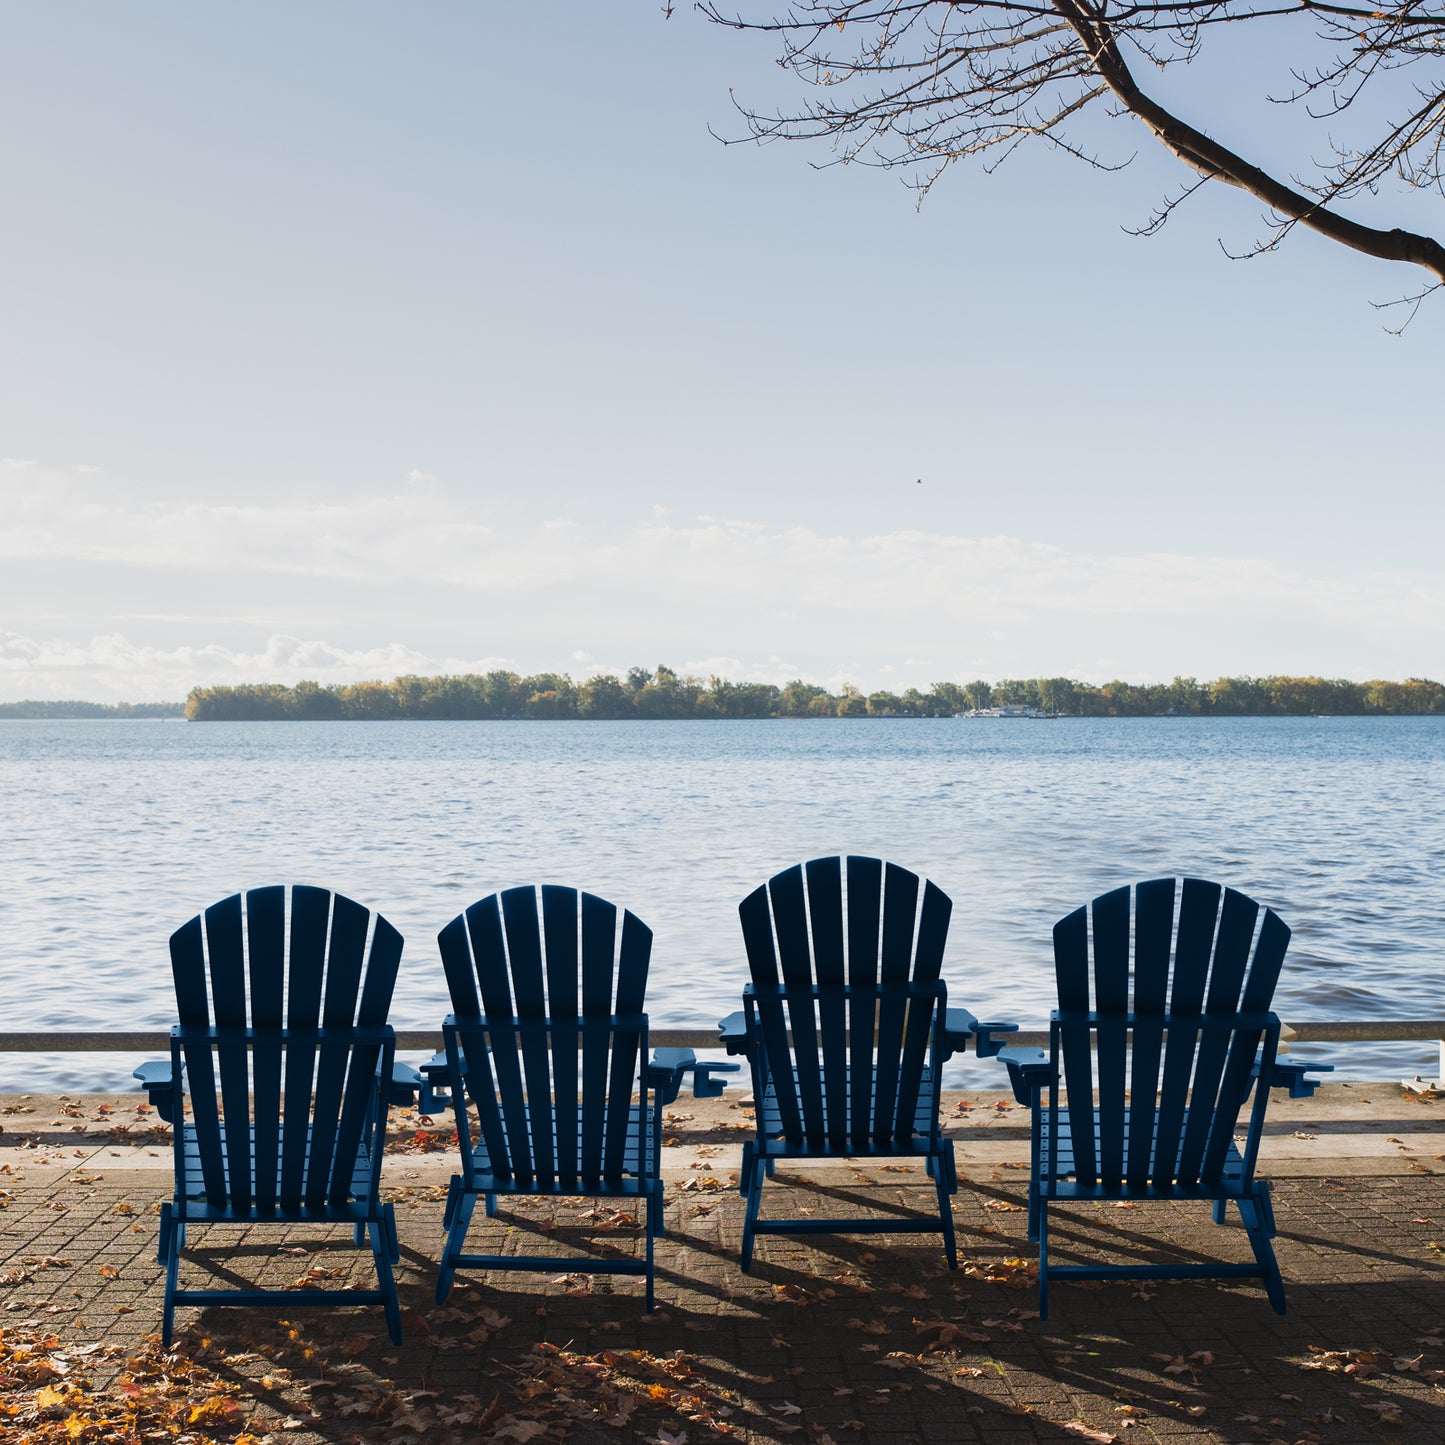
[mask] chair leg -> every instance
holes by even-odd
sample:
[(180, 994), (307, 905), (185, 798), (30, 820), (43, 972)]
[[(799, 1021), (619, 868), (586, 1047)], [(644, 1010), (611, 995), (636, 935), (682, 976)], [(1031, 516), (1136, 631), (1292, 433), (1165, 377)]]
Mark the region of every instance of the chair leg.
[(756, 1152), (756, 1144), (752, 1141), (745, 1141), (742, 1150), (742, 1160), (738, 1178), (738, 1191), (746, 1199), (750, 1192), (750, 1184)]
[(356, 1247), (361, 1248), (367, 1241), (367, 1226), (365, 1221), (357, 1223), (354, 1227), (354, 1243)]
[(1030, 1243), (1036, 1243), (1039, 1238), (1039, 1223), (1041, 1206), (1039, 1185), (1036, 1178), (1030, 1182), (1028, 1197), (1028, 1208), (1027, 1237)]
[(172, 1342), (174, 1329), (175, 1296), (178, 1285), (178, 1272), (180, 1248), (173, 1231), (172, 1236), (172, 1247), (167, 1262), (163, 1309), (162, 1336), (162, 1346), (168, 1349)]
[(951, 1196), (956, 1190), (956, 1174), (953, 1157), (953, 1146), (951, 1141), (945, 1141), (938, 1157), (930, 1156), (928, 1160), (929, 1170), (934, 1176), (946, 1256), (950, 1269), (957, 1269), (957, 1256), (955, 1232), (951, 1206)]
[(1213, 1201), (1212, 1214), (1213, 1222), (1217, 1225), (1222, 1225), (1226, 1223), (1227, 1215), (1227, 1201), (1223, 1199)]
[(1241, 1217), (1257, 1262), (1261, 1269), (1267, 1297), (1276, 1313), (1283, 1316), (1287, 1311), (1283, 1282), (1271, 1241), (1272, 1212), (1268, 1199), (1267, 1186), (1262, 1186), (1263, 1197), (1241, 1198), (1237, 1201)]
[(380, 1219), (373, 1223), (371, 1231), (372, 1248), (379, 1286), (385, 1297), (384, 1311), (391, 1343), (400, 1346), (403, 1341), (400, 1307), (392, 1265), (391, 1242), (396, 1232), (393, 1205), (384, 1205)]
[(652, 1182), (648, 1214), (649, 1222), (654, 1219), (651, 1197), (655, 1197), (656, 1204), (654, 1234), (655, 1238), (666, 1238), (666, 1225), (664, 1211), (665, 1203), (664, 1186), (661, 1178)]
[(174, 1235), (174, 1226), (173, 1205), (167, 1201), (161, 1207), (157, 1260), (158, 1264), (164, 1266), (168, 1263)]
[(766, 1170), (767, 1160), (755, 1159), (748, 1179), (747, 1200), (744, 1223), (740, 1265), (741, 1270), (746, 1273), (750, 1270), (753, 1255), (754, 1233), (759, 1214), (761, 1197)]
[(497, 1196), (493, 1193), (488, 1193), (485, 1197), (485, 1213), (487, 1217), (494, 1217), (497, 1210)]
[(661, 1198), (650, 1194), (647, 1205), (646, 1244), (645, 1305), (647, 1313), (652, 1314), (655, 1306), (654, 1283), (654, 1244), (656, 1235), (660, 1233), (661, 1217)]
[(452, 1175), (449, 1181), (442, 1224), (444, 1231), (450, 1227), (463, 1181), (459, 1175)]
[(1039, 1315), (1041, 1320), (1048, 1319), (1048, 1248), (1047, 1225), (1047, 1201), (1040, 1196), (1037, 1201), (1036, 1233), (1039, 1253)]
[(958, 1268), (955, 1231), (951, 1207), (951, 1198), (943, 1176), (944, 1170), (940, 1168), (936, 1186), (940, 1219), (948, 1265), (951, 1270)]
[(450, 1293), (456, 1270), (456, 1258), (463, 1252), (466, 1236), (476, 1201), (475, 1194), (459, 1190), (457, 1198), (451, 1210), (451, 1218), (438, 1270), (436, 1290), (436, 1304), (444, 1305)]

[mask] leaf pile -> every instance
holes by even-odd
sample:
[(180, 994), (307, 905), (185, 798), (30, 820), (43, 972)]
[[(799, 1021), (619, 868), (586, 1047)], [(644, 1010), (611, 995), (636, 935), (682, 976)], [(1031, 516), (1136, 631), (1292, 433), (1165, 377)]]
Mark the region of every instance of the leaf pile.
[(162, 1353), (156, 1336), (129, 1359), (115, 1384), (97, 1389), (88, 1371), (99, 1361), (119, 1360), (126, 1352), (108, 1344), (64, 1345), (56, 1335), (28, 1324), (0, 1332), (0, 1433), (38, 1445), (111, 1445), (135, 1445), (138, 1441), (229, 1442), (233, 1445), (258, 1445), (271, 1424), (236, 1385), (220, 1378), (202, 1359), (206, 1348), (182, 1340), (174, 1350)]

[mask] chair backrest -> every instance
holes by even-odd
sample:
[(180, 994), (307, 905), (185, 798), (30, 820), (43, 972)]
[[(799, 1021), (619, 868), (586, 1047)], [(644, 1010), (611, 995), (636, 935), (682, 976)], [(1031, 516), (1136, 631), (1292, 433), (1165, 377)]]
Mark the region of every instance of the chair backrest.
[(760, 1033), (785, 1139), (836, 1152), (905, 1144), (915, 1136), (921, 1077), (928, 1058), (935, 1014), (946, 998), (940, 972), (952, 904), (940, 889), (899, 866), (864, 857), (825, 857), (782, 871), (747, 897), (739, 909), (753, 984), (744, 997), (750, 1024)]
[[(1223, 1171), (1239, 1114), (1251, 1090), (1254, 1063), (1272, 1064), (1279, 1024), (1269, 1009), (1291, 932), (1276, 914), (1237, 891), (1197, 879), (1162, 878), (1108, 892), (1059, 921), (1053, 931), (1059, 1002), (1053, 1033), (1062, 1064), (1076, 1169), (1079, 1182), (1117, 1187), (1217, 1185)], [(1257, 1126), (1246, 1149), (1246, 1173), (1252, 1172)], [(1098, 1128), (1094, 1127), (1093, 1091), (1098, 1090)]]
[(653, 932), (629, 911), (623, 911), (620, 930), (616, 905), (577, 889), (549, 885), (515, 888), (479, 900), (440, 931), (439, 942), (470, 1094), (493, 1171), (522, 1186), (573, 1191), (600, 1180), (613, 1181), (636, 1166), (640, 1143), (630, 1109), (647, 1043), (647, 1020), (643, 1007)]
[(230, 896), (189, 921), (169, 938), (180, 1025), (173, 1037), (173, 1057), (184, 1059), (195, 1140), (209, 1204), (259, 1212), (336, 1205), (356, 1196), (354, 1174), (361, 1137), (372, 1121), (377, 1068), (391, 1058), (392, 1036), (386, 1020), (404, 940), (383, 917), (338, 894), (308, 886), (275, 886)]

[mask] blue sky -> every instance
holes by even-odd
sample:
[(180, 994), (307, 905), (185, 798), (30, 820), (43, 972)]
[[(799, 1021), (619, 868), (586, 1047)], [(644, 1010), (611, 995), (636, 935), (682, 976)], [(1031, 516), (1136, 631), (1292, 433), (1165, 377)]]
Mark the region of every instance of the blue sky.
[[(1355, 676), (1445, 675), (1445, 605), (1438, 423), (1445, 308), (1438, 300), (1399, 338), (1371, 306), (1416, 287), (1416, 276), (1299, 233), (1277, 255), (1231, 263), (1262, 231), (1256, 202), (1216, 187), (1149, 241), (1127, 235), (1185, 176), (1126, 118), (1093, 132), (1128, 168), (1105, 176), (1039, 149), (989, 175), (959, 166), (918, 210), (897, 174), (816, 165), (822, 149), (721, 147), (707, 131), (736, 129), (728, 98), (788, 94), (768, 44), (647, 3), (253, 5), (240, 12), (172, 4), (32, 6), (0, 3), (0, 610), (0, 697), (181, 698), (193, 683), (366, 677), (496, 666), (587, 673), (658, 663), (737, 677), (903, 686), (953, 678), (1065, 673), (1092, 680), (1292, 671)], [(1309, 150), (1275, 109), (1253, 105), (1252, 69), (1238, 56), (1169, 83), (1222, 133), (1296, 169)], [(1440, 197), (1383, 200), (1391, 222), (1441, 231)], [(1205, 109), (1204, 82), (1221, 85), (1229, 104)]]

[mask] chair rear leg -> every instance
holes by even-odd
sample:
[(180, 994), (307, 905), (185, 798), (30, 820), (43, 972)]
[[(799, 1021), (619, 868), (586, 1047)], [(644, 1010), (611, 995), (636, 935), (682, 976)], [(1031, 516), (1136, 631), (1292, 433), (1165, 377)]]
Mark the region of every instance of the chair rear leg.
[(158, 1264), (165, 1266), (169, 1260), (175, 1232), (173, 1205), (167, 1201), (161, 1207), (157, 1260)]
[(956, 1239), (951, 1207), (951, 1195), (956, 1189), (956, 1174), (954, 1166), (952, 1141), (945, 1141), (944, 1147), (936, 1159), (931, 1155), (928, 1162), (930, 1170), (934, 1175), (941, 1224), (947, 1261), (950, 1269), (957, 1269)]
[(162, 1332), (162, 1346), (168, 1349), (172, 1342), (174, 1329), (175, 1296), (178, 1284), (178, 1272), (180, 1249), (173, 1231), (172, 1238), (172, 1247), (167, 1263), (164, 1293)]
[(1227, 1218), (1227, 1199), (1218, 1199), (1213, 1202), (1212, 1211), (1213, 1222), (1217, 1225), (1225, 1225)]
[[(653, 1201), (649, 1199), (647, 1213), (648, 1217), (645, 1246), (646, 1251), (645, 1306), (647, 1313), (651, 1314), (655, 1309), (654, 1278), (654, 1253), (655, 1231), (653, 1221)], [(659, 1217), (661, 1211), (659, 1205), (658, 1212)]]
[(940, 1222), (948, 1267), (953, 1270), (958, 1268), (955, 1231), (951, 1207), (951, 1197), (942, 1176), (944, 1172), (940, 1166), (939, 1177), (936, 1181), (936, 1188), (939, 1210)]
[(744, 1222), (740, 1267), (743, 1272), (749, 1272), (752, 1260), (755, 1228), (758, 1220), (761, 1197), (766, 1170), (766, 1160), (755, 1159), (747, 1183), (747, 1203)]
[(476, 1201), (476, 1195), (461, 1189), (451, 1211), (451, 1218), (439, 1265), (436, 1289), (436, 1304), (444, 1305), (449, 1295), (455, 1275), (457, 1257), (463, 1252), (466, 1236)]
[(1283, 1282), (1271, 1240), (1272, 1231), (1272, 1215), (1266, 1187), (1262, 1198), (1239, 1198), (1238, 1203), (1241, 1217), (1257, 1262), (1261, 1268), (1266, 1294), (1275, 1312), (1280, 1315), (1286, 1314), (1286, 1302)]
[(1037, 1201), (1036, 1233), (1039, 1253), (1039, 1315), (1041, 1320), (1048, 1319), (1048, 1240), (1047, 1201), (1040, 1196)]
[(371, 1232), (372, 1249), (379, 1286), (384, 1296), (384, 1311), (391, 1343), (400, 1346), (403, 1341), (400, 1307), (392, 1265), (391, 1242), (396, 1232), (393, 1205), (384, 1205), (380, 1220), (372, 1224)]

